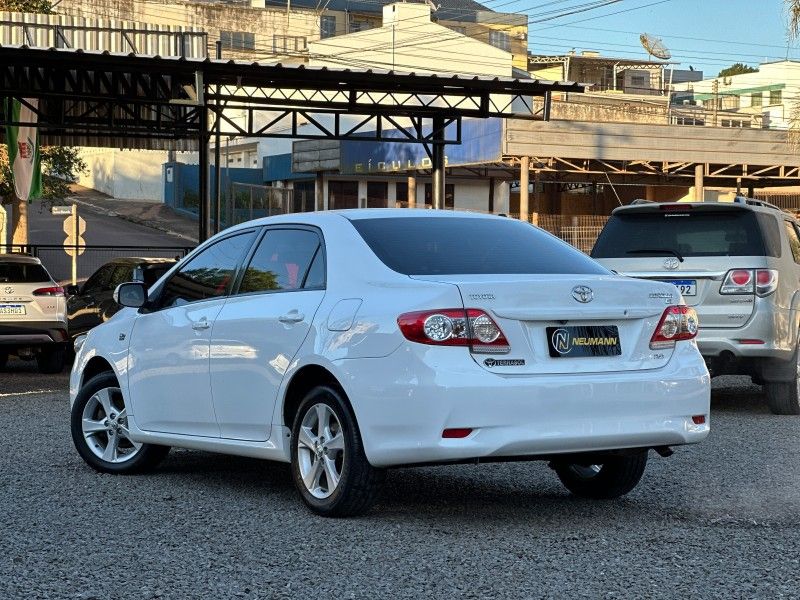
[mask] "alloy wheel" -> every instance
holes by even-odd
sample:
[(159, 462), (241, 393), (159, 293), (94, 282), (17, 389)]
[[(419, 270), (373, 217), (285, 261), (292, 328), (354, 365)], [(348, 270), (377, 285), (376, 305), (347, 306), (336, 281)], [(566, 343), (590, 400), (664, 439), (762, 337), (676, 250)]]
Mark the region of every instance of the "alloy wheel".
[(341, 479), (344, 460), (345, 446), (344, 437), (339, 419), (331, 407), (323, 403), (319, 403), (310, 407), (306, 412), (300, 425), (297, 442), (297, 453), (300, 475), (305, 487), (312, 496), (321, 499), (328, 498), (337, 488)]
[(129, 436), (127, 414), (120, 388), (114, 387), (108, 387), (99, 390), (88, 399), (82, 414), (81, 427), (84, 438), (88, 447), (95, 456), (108, 463), (118, 464), (126, 462), (134, 458), (143, 447), (142, 443), (132, 441)]

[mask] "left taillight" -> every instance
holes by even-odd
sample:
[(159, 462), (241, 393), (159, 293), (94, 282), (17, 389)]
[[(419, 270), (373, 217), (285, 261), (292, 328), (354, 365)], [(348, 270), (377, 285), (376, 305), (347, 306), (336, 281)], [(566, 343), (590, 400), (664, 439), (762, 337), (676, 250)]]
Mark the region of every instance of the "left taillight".
[(45, 287), (43, 288), (39, 288), (33, 291), (32, 294), (34, 296), (65, 296), (65, 292), (64, 288), (60, 287)]
[(400, 315), (397, 320), (400, 329), (404, 336), (411, 341), (428, 345), (461, 346), (470, 347), (472, 352), (493, 354), (498, 353), (507, 353), (510, 349), (508, 341), (500, 328), (485, 311), (478, 309), (442, 309), (407, 313)]
[(668, 307), (663, 314), (650, 341), (650, 348), (654, 350), (674, 347), (676, 341), (695, 339), (697, 334), (699, 323), (695, 309), (684, 305)]

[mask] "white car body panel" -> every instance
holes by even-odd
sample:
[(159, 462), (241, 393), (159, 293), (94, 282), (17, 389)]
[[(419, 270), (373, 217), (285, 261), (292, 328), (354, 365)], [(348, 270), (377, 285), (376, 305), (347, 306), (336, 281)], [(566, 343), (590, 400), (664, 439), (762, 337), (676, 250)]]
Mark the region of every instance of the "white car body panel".
[[(673, 350), (650, 352), (649, 339), (666, 305), (681, 302), (673, 285), (606, 275), (463, 277), (409, 277), (390, 270), (376, 257), (346, 217), (353, 215), (443, 217), (452, 211), (383, 210), (294, 214), (251, 222), (239, 228), (294, 223), (319, 227), (324, 235), (328, 266), (326, 291), (232, 296), (217, 310), (225, 325), (210, 327), (210, 355), (221, 358), (209, 367), (209, 380), (183, 381), (178, 370), (148, 384), (142, 373), (136, 335), (142, 315), (130, 308), (90, 332), (76, 358), (69, 386), (73, 402), (90, 359), (101, 357), (112, 364), (129, 407), (129, 426), (133, 440), (284, 461), (289, 461), (289, 424), (282, 421), (287, 388), (296, 374), (309, 364), (325, 368), (339, 381), (353, 407), (368, 460), (376, 467), (506, 457), (535, 457), (555, 454), (696, 443), (709, 433), (710, 378), (694, 341), (679, 341)], [(488, 367), (482, 361), (490, 355), (471, 354), (468, 348), (431, 346), (407, 341), (398, 328), (397, 316), (411, 311), (462, 307), (462, 294), (479, 296), (493, 289), (496, 301), (463, 299), (465, 306), (484, 309), (495, 318), (512, 345), (508, 358), (525, 357), (526, 368)], [(543, 350), (542, 326), (566, 319), (579, 323), (599, 319), (619, 323), (624, 356), (580, 359), (550, 359)], [(179, 411), (157, 417), (165, 421), (184, 418), (189, 426), (178, 434), (153, 430), (154, 411), (141, 384), (164, 389), (152, 393), (203, 397), (213, 389), (213, 404), (228, 406), (222, 436), (186, 414), (192, 402), (180, 405)], [(273, 324), (256, 329), (257, 297), (266, 302), (278, 296), (281, 310), (303, 309), (302, 327), (283, 342), (262, 332), (282, 330)], [(567, 294), (577, 284), (593, 286), (597, 294), (592, 306), (578, 305)], [(167, 346), (154, 330), (146, 345), (153, 370)], [(472, 433), (464, 439), (442, 439), (443, 428), (472, 427)], [(695, 425), (691, 417), (705, 414), (705, 423)], [(225, 353), (218, 349), (226, 345), (240, 350)], [(134, 346), (127, 357), (131, 334)]]

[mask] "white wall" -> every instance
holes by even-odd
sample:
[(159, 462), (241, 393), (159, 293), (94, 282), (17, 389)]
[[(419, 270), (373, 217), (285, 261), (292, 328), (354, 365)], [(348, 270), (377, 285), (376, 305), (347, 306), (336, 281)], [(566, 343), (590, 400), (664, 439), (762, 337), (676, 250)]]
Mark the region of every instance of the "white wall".
[(159, 202), (163, 202), (164, 198), (162, 180), (162, 165), (168, 158), (167, 151), (127, 151), (103, 148), (81, 148), (80, 155), (87, 164), (88, 172), (78, 178), (77, 182), (81, 185), (119, 199)]

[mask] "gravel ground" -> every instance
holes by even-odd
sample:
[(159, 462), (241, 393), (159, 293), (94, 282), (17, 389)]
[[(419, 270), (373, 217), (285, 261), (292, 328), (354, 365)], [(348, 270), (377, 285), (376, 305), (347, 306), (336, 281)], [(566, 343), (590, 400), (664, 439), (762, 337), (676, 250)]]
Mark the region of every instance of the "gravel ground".
[(154, 474), (135, 476), (100, 475), (86, 467), (72, 448), (68, 430), (67, 376), (40, 376), (29, 363), (14, 362), (0, 377), (0, 598), (327, 598), (662, 598), (800, 598), (800, 418), (771, 416), (765, 408), (761, 391), (742, 378), (723, 377), (715, 382), (711, 438), (699, 446), (679, 449), (669, 460), (652, 456), (644, 481), (623, 500), (598, 503), (571, 498), (544, 464), (526, 463), (397, 470), (391, 473), (383, 499), (366, 518), (332, 521), (310, 515), (296, 498), (287, 466), (176, 449)]

